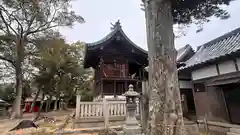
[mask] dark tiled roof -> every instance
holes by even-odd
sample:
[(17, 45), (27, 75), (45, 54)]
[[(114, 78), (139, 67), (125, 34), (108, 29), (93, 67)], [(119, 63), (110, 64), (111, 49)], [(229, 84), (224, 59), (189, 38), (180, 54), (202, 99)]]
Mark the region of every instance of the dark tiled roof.
[(117, 21), (113, 26), (111, 29), (110, 33), (105, 36), (105, 37), (100, 40), (96, 42), (90, 43), (85, 43), (84, 63), (84, 67), (87, 68), (92, 64), (97, 64), (95, 63), (97, 62), (92, 59), (95, 58), (97, 59), (98, 56), (95, 51), (101, 51), (101, 47), (110, 43), (115, 40), (119, 40), (123, 43), (128, 45), (130, 48), (130, 49), (134, 48), (134, 50), (138, 50), (136, 51), (140, 53), (136, 53), (137, 55), (141, 57), (142, 58), (138, 58), (144, 63), (141, 64), (147, 64), (147, 58), (148, 52), (135, 44), (135, 43), (132, 42), (123, 31), (121, 25), (119, 21)]
[(141, 51), (146, 54), (147, 54), (147, 51), (138, 46), (130, 40), (127, 36), (123, 31), (121, 25), (119, 21), (117, 21), (111, 30), (111, 32), (105, 36), (105, 37), (98, 41), (91, 43), (86, 43), (87, 47), (91, 48), (92, 47), (100, 45), (104, 43), (112, 38), (118, 34), (116, 33), (120, 33), (120, 35), (128, 42), (133, 46)]
[(200, 64), (207, 63), (207, 62), (230, 54), (236, 52), (240, 50), (240, 28), (238, 28), (228, 33), (202, 45), (198, 47), (198, 49), (194, 55), (188, 60), (184, 63), (187, 65), (183, 67), (179, 70), (195, 66)]
[(194, 53), (194, 49), (193, 51), (192, 47), (188, 44), (183, 47), (177, 50), (177, 56), (176, 61), (179, 62), (184, 62), (185, 61), (187, 56), (189, 56), (189, 53), (191, 55), (190, 58)]
[(0, 100), (0, 107), (1, 105), (6, 106), (11, 105), (5, 101), (1, 99)]

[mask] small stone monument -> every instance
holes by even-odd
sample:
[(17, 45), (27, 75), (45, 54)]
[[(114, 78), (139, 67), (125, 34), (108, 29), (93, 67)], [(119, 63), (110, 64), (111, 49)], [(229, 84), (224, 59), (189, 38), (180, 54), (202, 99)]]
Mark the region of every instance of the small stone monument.
[(136, 99), (139, 98), (140, 94), (133, 90), (133, 85), (131, 84), (130, 83), (128, 91), (123, 94), (125, 97), (126, 95), (126, 111), (127, 109), (125, 124), (123, 128), (123, 131), (125, 135), (136, 135), (141, 134), (141, 130), (138, 122), (136, 118), (136, 110), (137, 108)]

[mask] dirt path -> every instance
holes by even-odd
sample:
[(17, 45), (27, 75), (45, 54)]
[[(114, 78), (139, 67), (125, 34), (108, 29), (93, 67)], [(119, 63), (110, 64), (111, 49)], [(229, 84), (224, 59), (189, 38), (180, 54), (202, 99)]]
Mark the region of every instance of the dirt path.
[[(17, 125), (20, 121), (25, 120), (31, 120), (35, 117), (36, 113), (27, 113), (23, 115), (23, 118), (14, 120), (6, 119), (4, 119), (0, 120), (0, 135), (3, 134), (3, 133), (8, 131)], [(41, 113), (41, 115), (49, 117), (58, 119), (59, 120), (63, 120), (65, 117), (66, 116), (72, 113), (75, 110), (69, 110), (67, 111), (57, 111), (55, 112)]]
[[(57, 122), (55, 123), (47, 123), (43, 121), (45, 120), (41, 120), (35, 123), (37, 124), (41, 127), (49, 129), (54, 129), (60, 126), (57, 126), (57, 125), (62, 123), (66, 117), (67, 116), (73, 112), (75, 110), (69, 110), (67, 111), (61, 111), (45, 113), (41, 113), (41, 115), (46, 116), (52, 118), (56, 118)], [(24, 114), (23, 118), (21, 119), (15, 120), (3, 119), (5, 120), (0, 120), (0, 135), (1, 135), (8, 132), (8, 131), (16, 126), (20, 121), (25, 120), (32, 120), (35, 116), (35, 114)], [(71, 127), (67, 128), (64, 129), (64, 131), (69, 132), (63, 135), (97, 135), (99, 134), (95, 132), (97, 131), (94, 131), (90, 133), (86, 132), (86, 130), (88, 130), (92, 129), (92, 126), (86, 126), (86, 128), (82, 127), (83, 128), (78, 128), (72, 129)]]

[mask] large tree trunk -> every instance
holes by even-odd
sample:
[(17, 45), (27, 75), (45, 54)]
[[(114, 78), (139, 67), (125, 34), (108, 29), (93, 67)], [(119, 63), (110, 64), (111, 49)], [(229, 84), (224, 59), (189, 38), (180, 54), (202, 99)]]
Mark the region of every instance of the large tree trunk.
[(38, 90), (31, 105), (30, 112), (31, 113), (32, 112), (34, 107), (36, 103), (36, 101), (38, 98), (40, 91), (40, 89), (38, 89)]
[(13, 107), (12, 119), (13, 118), (20, 118), (22, 116), (21, 103), (22, 96), (23, 82), (22, 64), (24, 58), (23, 53), (24, 55), (24, 49), (23, 44), (22, 37), (18, 37), (17, 42), (18, 40), (17, 45), (17, 52), (16, 67), (15, 66), (16, 74), (16, 86), (15, 86), (17, 94)]
[(149, 105), (150, 117), (151, 121), (149, 125), (149, 135), (184, 135), (184, 127), (179, 88), (176, 63), (176, 51), (174, 47), (173, 21), (171, 10), (171, 5), (170, 0), (153, 0), (149, 1), (145, 0), (147, 25), (148, 42), (149, 62), (149, 75), (150, 97)]

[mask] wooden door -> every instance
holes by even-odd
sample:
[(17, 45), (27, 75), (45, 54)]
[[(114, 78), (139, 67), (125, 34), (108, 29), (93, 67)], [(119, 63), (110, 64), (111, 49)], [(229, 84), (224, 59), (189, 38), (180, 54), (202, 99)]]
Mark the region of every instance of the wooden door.
[(227, 106), (231, 122), (235, 124), (240, 124), (240, 84), (236, 85), (233, 85), (229, 87), (227, 87), (224, 89), (224, 93)]

